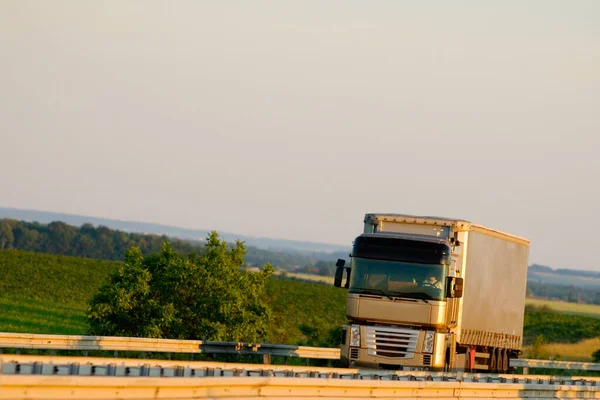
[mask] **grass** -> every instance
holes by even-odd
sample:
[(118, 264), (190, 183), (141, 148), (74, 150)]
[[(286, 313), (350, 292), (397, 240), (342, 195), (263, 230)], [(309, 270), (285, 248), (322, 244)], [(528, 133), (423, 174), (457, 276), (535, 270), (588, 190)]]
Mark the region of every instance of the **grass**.
[(346, 291), (329, 285), (316, 284), (280, 279), (271, 279), (266, 287), (273, 313), (272, 332), (268, 342), (275, 343), (284, 343), (315, 346), (335, 347), (339, 344), (341, 327), (346, 320), (345, 313)]
[[(596, 305), (572, 303), (555, 300), (533, 299), (527, 298), (526, 303), (529, 307), (526, 313), (526, 320), (525, 333), (529, 336), (525, 339), (531, 344), (535, 336), (541, 335), (546, 342), (537, 349), (530, 345), (524, 345), (523, 350), (524, 357), (589, 362), (593, 361), (591, 354), (600, 348), (600, 325), (598, 321), (600, 317), (600, 306)], [(568, 344), (569, 338), (580, 338)]]
[(579, 315), (596, 318), (600, 318), (600, 305), (571, 303), (557, 300), (534, 299), (528, 298), (526, 300), (526, 304), (538, 307), (548, 307), (555, 311), (572, 315)]
[(305, 281), (312, 281), (329, 284), (333, 285), (335, 279), (331, 276), (325, 276), (303, 273), (283, 272), (279, 271), (274, 274), (283, 278), (292, 278)]
[(87, 327), (85, 317), (88, 301), (113, 270), (120, 264), (116, 262), (12, 250), (1, 250), (0, 255), (0, 325), (0, 331), (9, 332), (61, 334), (85, 334)]
[[(592, 362), (592, 353), (600, 348), (600, 338), (596, 337), (597, 338), (585, 339), (575, 343), (550, 343), (542, 345), (538, 351), (537, 358), (552, 359), (566, 361), (573, 361)], [(532, 357), (534, 351), (532, 346), (524, 346), (523, 351), (523, 355), (526, 359)]]
[(42, 302), (47, 304), (80, 306), (87, 304), (89, 300), (112, 271), (116, 269), (120, 263), (116, 262), (66, 256), (11, 250), (1, 250), (0, 255), (0, 297), (15, 297)]
[(54, 334), (71, 334), (76, 335), (85, 334), (87, 327), (85, 316), (86, 306), (82, 304), (78, 306), (70, 305), (57, 305), (49, 302), (37, 300), (26, 300), (21, 297), (3, 297), (0, 297), (0, 331), (5, 332), (35, 333)]

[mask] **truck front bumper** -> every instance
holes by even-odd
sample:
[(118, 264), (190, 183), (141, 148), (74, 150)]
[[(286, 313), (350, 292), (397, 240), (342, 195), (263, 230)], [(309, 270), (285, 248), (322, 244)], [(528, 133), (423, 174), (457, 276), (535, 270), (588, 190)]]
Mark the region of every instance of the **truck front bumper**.
[[(444, 366), (446, 342), (445, 335), (440, 333), (436, 334), (432, 331), (404, 328), (361, 326), (353, 325), (344, 327), (345, 335), (341, 349), (341, 359), (342, 365), (368, 368), (387, 369), (422, 370), (441, 370)], [(427, 339), (432, 343), (428, 346), (423, 346)], [(360, 329), (360, 338), (356, 337), (357, 329)], [(431, 351), (422, 351), (428, 348)]]

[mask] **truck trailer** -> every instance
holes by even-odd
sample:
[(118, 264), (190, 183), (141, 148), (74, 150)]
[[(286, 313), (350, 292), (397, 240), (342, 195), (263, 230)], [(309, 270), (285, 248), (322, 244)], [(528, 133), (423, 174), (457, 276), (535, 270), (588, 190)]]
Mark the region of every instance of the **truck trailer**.
[(529, 240), (464, 220), (436, 217), (370, 213), (365, 215), (364, 232), (354, 240), (349, 265), (340, 259), (337, 263), (335, 286), (348, 289), (346, 309), (348, 322), (343, 328), (341, 348), (341, 363), (347, 366), (385, 369), (507, 372), (510, 367), (510, 360), (519, 356), (521, 350), (529, 249)]

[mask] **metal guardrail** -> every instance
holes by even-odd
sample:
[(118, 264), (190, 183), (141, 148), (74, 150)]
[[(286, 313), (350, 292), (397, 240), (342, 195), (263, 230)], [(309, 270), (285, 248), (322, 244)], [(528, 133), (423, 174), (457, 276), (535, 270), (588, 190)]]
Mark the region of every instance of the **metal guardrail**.
[(0, 333), (0, 348), (31, 349), (69, 350), (84, 351), (134, 351), (143, 352), (225, 354), (254, 355), (262, 355), (265, 362), (270, 362), (270, 356), (276, 356), (334, 360), (340, 358), (340, 350), (333, 348), (324, 348), (271, 344), (202, 341), (198, 340), (184, 340), (141, 338), (96, 336), (56, 335), (8, 333)]
[[(155, 352), (160, 353), (187, 353), (255, 355), (263, 355), (263, 362), (270, 363), (270, 357), (275, 356), (336, 360), (340, 358), (340, 350), (335, 348), (324, 348), (271, 344), (259, 344), (228, 342), (219, 342), (195, 340), (184, 340), (118, 337), (32, 334), (12, 333), (0, 333), (0, 348), (68, 350), (81, 351), (90, 351), (103, 350), (116, 352), (121, 351)], [(592, 363), (561, 361), (520, 359), (511, 360), (511, 366), (523, 368), (526, 375), (529, 368), (537, 368), (562, 370), (600, 371), (600, 364)]]
[(225, 362), (203, 361), (119, 359), (99, 357), (47, 356), (4, 354), (0, 356), (0, 375), (82, 375), (91, 377), (118, 376), (135, 378), (140, 377), (267, 377), (328, 378), (372, 380), (446, 381), (452, 381), (492, 383), (523, 383), (600, 386), (600, 377), (590, 377), (500, 374), (456, 372), (409, 371), (303, 366), (248, 364)]
[(338, 379), (330, 378), (255, 377), (219, 377), (167, 379), (163, 378), (139, 378), (64, 376), (16, 376), (0, 375), (0, 400), (15, 400), (19, 399), (46, 400), (62, 398), (115, 400), (120, 399), (212, 399), (294, 398), (311, 399), (336, 398), (363, 398), (388, 399), (395, 398), (414, 399), (418, 398), (455, 399), (559, 398), (564, 399), (589, 398), (600, 398), (600, 388), (595, 386), (528, 383), (489, 383), (454, 381), (421, 381)]
[(522, 367), (525, 375), (529, 372), (529, 368), (563, 370), (586, 371), (600, 371), (600, 364), (596, 363), (579, 362), (563, 361), (545, 360), (523, 359), (517, 359), (515, 360), (511, 360), (511, 366), (518, 367)]

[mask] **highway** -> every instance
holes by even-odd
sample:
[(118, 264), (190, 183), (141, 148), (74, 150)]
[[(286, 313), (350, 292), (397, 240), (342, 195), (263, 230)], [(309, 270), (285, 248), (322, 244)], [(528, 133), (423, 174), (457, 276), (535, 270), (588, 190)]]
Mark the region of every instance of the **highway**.
[[(377, 370), (369, 369), (216, 362), (105, 357), (6, 354), (0, 354), (0, 400), (98, 399), (250, 399), (254, 398), (337, 399), (345, 398), (466, 399), (550, 398), (556, 399), (600, 398), (600, 377), (448, 372)], [(160, 339), (0, 333), (0, 349), (68, 350), (85, 353), (98, 350), (170, 353), (239, 354), (255, 354), (263, 356), (263, 361), (271, 362), (270, 356), (277, 356), (334, 360), (340, 357), (338, 349), (266, 344), (231, 343)], [(513, 365), (525, 368), (549, 368), (576, 371), (600, 371), (600, 364), (518, 359), (513, 361)]]

